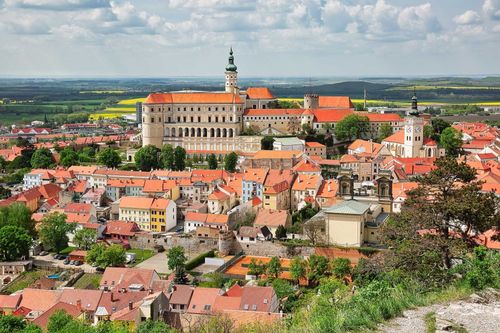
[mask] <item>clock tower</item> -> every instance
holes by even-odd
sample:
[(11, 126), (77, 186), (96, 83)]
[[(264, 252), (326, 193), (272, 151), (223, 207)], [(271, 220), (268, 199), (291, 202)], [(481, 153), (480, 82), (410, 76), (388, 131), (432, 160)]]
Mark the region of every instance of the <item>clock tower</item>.
[(423, 132), (424, 122), (422, 118), (416, 117), (409, 117), (405, 119), (404, 133), (405, 137), (404, 142), (404, 157), (410, 158), (415, 157), (419, 157), (420, 150), (423, 145)]

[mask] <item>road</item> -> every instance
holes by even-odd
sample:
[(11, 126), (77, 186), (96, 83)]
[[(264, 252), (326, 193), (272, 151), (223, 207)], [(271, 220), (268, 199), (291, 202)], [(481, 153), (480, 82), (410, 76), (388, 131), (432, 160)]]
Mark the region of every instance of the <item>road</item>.
[(80, 266), (69, 265), (65, 265), (62, 260), (55, 259), (50, 255), (45, 256), (34, 256), (33, 261), (34, 265), (38, 267), (56, 267), (68, 270), (68, 269), (75, 270), (82, 270), (86, 273), (95, 273), (97, 269), (85, 263)]

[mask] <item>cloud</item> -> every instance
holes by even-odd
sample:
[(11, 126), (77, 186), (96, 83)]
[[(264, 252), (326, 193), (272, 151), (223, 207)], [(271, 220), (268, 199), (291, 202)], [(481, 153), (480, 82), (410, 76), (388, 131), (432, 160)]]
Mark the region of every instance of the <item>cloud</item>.
[(481, 22), (481, 18), (479, 14), (476, 12), (472, 10), (468, 10), (462, 14), (455, 17), (454, 18), (454, 22), (458, 24), (459, 25), (468, 25), (477, 24)]
[(82, 9), (95, 8), (105, 7), (109, 6), (109, 0), (5, 0), (5, 4), (8, 6), (21, 8), (28, 9), (49, 10), (60, 11), (70, 11), (78, 9)]
[(485, 1), (482, 8), (486, 16), (493, 20), (500, 20), (500, 0), (485, 0)]

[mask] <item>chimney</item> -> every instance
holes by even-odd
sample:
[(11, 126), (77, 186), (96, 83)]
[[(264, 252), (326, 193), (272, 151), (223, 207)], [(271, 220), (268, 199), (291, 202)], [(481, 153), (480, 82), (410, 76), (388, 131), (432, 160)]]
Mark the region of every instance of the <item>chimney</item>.
[(81, 299), (78, 299), (76, 302), (76, 306), (79, 311), (83, 310), (82, 309), (82, 306)]
[(133, 302), (131, 301), (129, 301), (128, 306), (129, 310), (133, 310)]

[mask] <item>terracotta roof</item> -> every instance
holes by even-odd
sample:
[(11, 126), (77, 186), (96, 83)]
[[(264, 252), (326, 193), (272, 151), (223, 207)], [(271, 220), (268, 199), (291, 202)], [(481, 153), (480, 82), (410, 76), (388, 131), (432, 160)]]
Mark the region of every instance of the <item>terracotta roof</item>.
[(84, 311), (88, 311), (95, 312), (102, 296), (103, 292), (102, 290), (73, 289), (64, 289), (59, 300), (61, 302), (67, 303), (76, 306), (79, 301), (81, 302), (81, 307)]
[(303, 153), (302, 151), (294, 150), (285, 150), (281, 151), (267, 150), (258, 150), (251, 159), (288, 159), (297, 158), (302, 157)]
[(64, 208), (64, 212), (67, 213), (83, 213), (90, 214), (91, 210), (92, 212), (93, 207), (91, 204), (79, 203), (75, 203), (74, 202), (67, 204)]
[(418, 187), (418, 183), (416, 182), (399, 182), (397, 183), (393, 183), (392, 186), (393, 197), (396, 198), (400, 197), (405, 198), (407, 197), (407, 192), (408, 192)]
[(361, 153), (366, 152), (366, 153), (375, 154), (379, 152), (383, 147), (383, 145), (372, 141), (358, 139), (349, 145), (348, 149), (353, 151), (357, 153)]
[(167, 209), (171, 202), (171, 200), (163, 198), (155, 198), (152, 204), (151, 205), (151, 209), (156, 209), (163, 210)]
[(338, 108), (345, 109), (354, 108), (354, 106), (351, 100), (348, 96), (319, 96), (319, 107), (322, 108)]
[(119, 207), (121, 208), (142, 209), (150, 209), (154, 199), (152, 198), (145, 197), (125, 196), (120, 199), (120, 202)]
[(208, 200), (224, 200), (230, 197), (225, 193), (221, 191), (216, 189), (208, 196)]
[(319, 186), (321, 180), (320, 176), (319, 176), (315, 174), (299, 174), (295, 181), (293, 185), (292, 190), (297, 190), (302, 191), (308, 189), (317, 189)]
[(52, 198), (57, 196), (61, 190), (62, 189), (58, 186), (54, 184), (44, 184), (46, 185), (42, 185), (37, 188), (38, 190), (45, 199), (47, 199)]
[(76, 318), (82, 313), (81, 309), (75, 305), (68, 304), (63, 302), (58, 302), (48, 309), (42, 314), (31, 322), (45, 330), (49, 322), (49, 318), (56, 312), (61, 310), (65, 312), (71, 317)]
[(190, 303), (191, 297), (193, 293), (194, 287), (186, 285), (175, 285), (171, 294), (169, 300), (171, 304), (183, 304), (187, 305)]
[(243, 175), (243, 181), (247, 181), (254, 182), (262, 184), (264, 184), (269, 169), (265, 169), (263, 168), (259, 169), (255, 168), (256, 169), (245, 169)]
[(85, 224), (90, 222), (92, 218), (91, 215), (87, 214), (73, 213), (65, 213), (66, 217), (66, 222), (69, 223), (74, 223)]
[(258, 235), (260, 231), (260, 229), (259, 227), (247, 226), (241, 226), (239, 230), (238, 229), (238, 234), (240, 237), (257, 238)]
[(310, 161), (306, 159), (307, 160), (303, 160), (296, 164), (293, 168), (294, 171), (301, 173), (302, 172), (311, 173), (318, 173), (322, 170), (321, 169), (317, 164)]
[(399, 114), (393, 113), (383, 113), (385, 114), (378, 113), (360, 112), (355, 113), (361, 116), (365, 116), (369, 118), (369, 122), (399, 122), (403, 121), (403, 119)]
[(165, 192), (177, 187), (177, 182), (174, 180), (172, 180), (148, 179), (150, 180), (145, 180), (144, 184), (144, 188), (141, 190), (145, 193), (154, 193)]
[(247, 98), (252, 99), (274, 99), (274, 97), (269, 88), (265, 87), (250, 87), (246, 89)]
[(129, 283), (123, 287), (128, 287), (129, 284), (137, 284), (135, 283), (144, 284), (147, 289), (153, 278), (155, 271), (150, 269), (129, 268), (121, 267), (107, 267), (103, 274), (100, 282), (100, 286), (103, 287), (107, 286), (108, 288), (112, 288), (117, 286), (125, 282)]
[(148, 96), (144, 102), (144, 104), (206, 104), (244, 104), (238, 94), (226, 93), (202, 92), (183, 92), (181, 93), (153, 93)]
[(207, 314), (213, 312), (214, 305), (216, 297), (222, 293), (220, 289), (212, 288), (196, 287), (193, 292), (187, 311), (188, 313), (199, 314)]
[(220, 214), (211, 214), (192, 212), (187, 212), (185, 216), (185, 221), (193, 221), (206, 223), (211, 224), (227, 224), (228, 222), (229, 217), (228, 215)]
[(135, 222), (115, 221), (108, 221), (106, 224), (106, 229), (104, 233), (107, 234), (112, 234), (126, 236), (134, 236), (137, 231), (138, 233), (139, 229), (139, 228)]
[(25, 288), (22, 292), (22, 299), (20, 305), (28, 308), (34, 311), (46, 311), (58, 302), (60, 296), (62, 291), (58, 290), (47, 290), (39, 289)]
[(384, 139), (383, 142), (388, 142), (395, 143), (404, 144), (405, 138), (404, 130), (399, 130), (401, 131), (396, 132), (390, 136)]
[(326, 146), (318, 142), (305, 142), (306, 147), (315, 148), (325, 148)]
[(145, 179), (108, 179), (107, 182), (107, 186), (112, 187), (119, 187), (123, 188), (128, 187), (144, 187), (145, 185)]
[(16, 309), (18, 306), (21, 300), (21, 294), (16, 294), (18, 295), (0, 295), (0, 309)]
[(338, 122), (345, 118), (345, 117), (354, 113), (352, 110), (348, 109), (317, 109), (313, 111), (316, 123), (317, 122), (325, 122), (327, 123)]
[(326, 198), (335, 198), (338, 188), (338, 184), (336, 180), (332, 179), (328, 180), (323, 180), (321, 185), (319, 189), (318, 190), (317, 197)]
[(269, 312), (271, 309), (272, 298), (277, 296), (276, 295), (272, 287), (247, 286), (243, 288), (241, 298), (240, 310), (252, 311), (263, 312)]
[(214, 312), (222, 312), (230, 310), (239, 310), (240, 305), (241, 301), (241, 297), (239, 296), (235, 297), (231, 297), (227, 295), (221, 296), (222, 295), (217, 295), (214, 302), (213, 309)]
[(438, 145), (436, 141), (430, 138), (424, 138), (423, 143), (424, 146), (436, 146)]
[(256, 217), (254, 223), (255, 226), (264, 226), (277, 227), (280, 225), (286, 226), (290, 216), (288, 211), (286, 210), (259, 209)]

